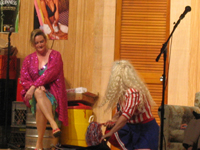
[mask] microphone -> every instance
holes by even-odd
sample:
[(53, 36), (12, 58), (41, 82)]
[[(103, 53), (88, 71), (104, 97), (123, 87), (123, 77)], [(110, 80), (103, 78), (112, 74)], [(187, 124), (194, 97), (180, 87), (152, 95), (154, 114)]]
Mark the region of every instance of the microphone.
[(11, 35), (13, 31), (14, 33), (14, 28), (12, 27), (11, 26), (9, 33), (9, 38)]
[(186, 6), (185, 9), (185, 10), (181, 15), (179, 19), (183, 19), (187, 13), (191, 11), (191, 7), (190, 6)]

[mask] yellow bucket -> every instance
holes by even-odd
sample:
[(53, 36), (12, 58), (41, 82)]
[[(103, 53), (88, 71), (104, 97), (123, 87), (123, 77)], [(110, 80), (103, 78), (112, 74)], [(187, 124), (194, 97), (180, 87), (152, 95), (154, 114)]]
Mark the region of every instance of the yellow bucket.
[(86, 141), (85, 140), (85, 136), (87, 129), (87, 128), (89, 125), (89, 119), (92, 114), (92, 108), (89, 106), (84, 105), (80, 103), (78, 103), (77, 106), (69, 106), (68, 109), (68, 126), (61, 126), (61, 140), (60, 138), (61, 145), (67, 145), (74, 146), (87, 147)]

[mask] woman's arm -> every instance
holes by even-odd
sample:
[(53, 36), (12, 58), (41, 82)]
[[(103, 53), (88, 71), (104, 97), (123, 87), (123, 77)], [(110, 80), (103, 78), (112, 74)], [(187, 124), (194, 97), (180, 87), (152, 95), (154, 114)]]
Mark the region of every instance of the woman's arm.
[(118, 115), (117, 113), (115, 117), (117, 118), (117, 114), (119, 117), (112, 129), (106, 134), (102, 137), (101, 141), (106, 138), (110, 137), (114, 133), (121, 129), (134, 114), (137, 107), (139, 103), (139, 92), (136, 91), (129, 94), (126, 94), (126, 101), (124, 109), (122, 113), (120, 113), (120, 110)]
[(43, 74), (35, 81), (33, 85), (37, 88), (38, 86), (42, 86), (50, 83), (56, 80), (57, 78), (58, 80), (58, 76), (63, 69), (63, 63), (62, 58), (60, 53), (56, 51), (56, 53), (52, 54), (50, 54), (50, 57), (53, 57), (49, 59), (51, 59), (48, 63), (47, 70), (45, 70)]
[(25, 95), (24, 97), (25, 101), (32, 99), (33, 93), (34, 95), (35, 87), (33, 84), (28, 90)]
[(122, 113), (120, 112), (122, 111), (117, 111), (119, 112), (116, 112), (114, 116), (113, 116), (111, 121), (116, 122), (118, 120)]
[(32, 56), (28, 56), (24, 59), (20, 73), (20, 81), (24, 89), (25, 90), (27, 91), (33, 84), (34, 83), (31, 76), (30, 76), (29, 72), (30, 64), (30, 59), (31, 61), (30, 57)]
[(116, 113), (115, 114), (111, 120), (108, 121), (103, 125), (110, 129), (111, 128), (115, 125), (115, 123), (119, 118), (121, 115), (122, 114), (121, 111), (119, 111)]
[(54, 28), (53, 30), (52, 24), (49, 19), (48, 13), (47, 13), (45, 0), (40, 0), (41, 9), (46, 23), (47, 23), (51, 30), (51, 33), (49, 34), (53, 34), (54, 32)]
[(55, 19), (54, 23), (55, 23), (56, 26), (58, 26), (59, 16), (59, 5), (58, 0), (54, 0), (54, 2), (56, 6), (56, 11), (54, 15)]
[(122, 116), (119, 117), (119, 118), (112, 129), (109, 131), (111, 132), (109, 132), (102, 137), (100, 142), (102, 142), (103, 139), (106, 139), (112, 136), (112, 134), (113, 134), (122, 128), (127, 122), (128, 121), (126, 117)]
[(33, 86), (33, 82), (34, 83), (31, 76), (30, 75), (29, 71), (30, 65), (31, 58), (30, 60), (31, 55), (30, 57), (30, 55), (28, 56), (24, 59), (22, 67), (20, 73), (20, 81), (23, 87), (23, 90), (21, 92), (23, 99), (26, 105), (27, 104), (29, 103), (26, 103), (26, 101), (32, 98), (35, 88), (35, 86)]

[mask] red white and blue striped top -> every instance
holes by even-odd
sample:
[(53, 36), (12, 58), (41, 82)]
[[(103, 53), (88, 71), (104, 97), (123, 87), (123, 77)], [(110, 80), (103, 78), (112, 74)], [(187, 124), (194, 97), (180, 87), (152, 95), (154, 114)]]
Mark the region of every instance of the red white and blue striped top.
[(139, 112), (138, 107), (141, 101), (140, 98), (141, 95), (140, 95), (138, 90), (131, 88), (132, 89), (128, 89), (125, 94), (125, 100), (121, 105), (120, 103), (121, 112), (122, 110), (122, 115), (128, 119), (128, 123), (134, 123), (132, 124), (139, 123), (145, 123), (145, 122), (150, 120), (153, 119), (153, 116), (151, 112), (151, 107), (149, 103), (149, 101), (147, 101), (143, 107)]

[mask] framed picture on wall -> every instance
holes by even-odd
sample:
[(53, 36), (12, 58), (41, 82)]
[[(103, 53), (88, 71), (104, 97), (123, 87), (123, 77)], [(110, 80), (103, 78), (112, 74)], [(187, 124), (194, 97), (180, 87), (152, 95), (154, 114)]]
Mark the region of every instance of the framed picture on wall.
[(67, 40), (68, 38), (68, 32), (69, 4), (69, 0), (34, 0), (34, 29), (40, 28), (40, 29), (44, 31), (48, 38), (52, 40)]
[(20, 0), (0, 0), (0, 32), (18, 32), (18, 24), (19, 16), (18, 18), (19, 14), (19, 8)]

